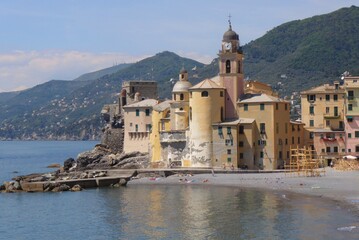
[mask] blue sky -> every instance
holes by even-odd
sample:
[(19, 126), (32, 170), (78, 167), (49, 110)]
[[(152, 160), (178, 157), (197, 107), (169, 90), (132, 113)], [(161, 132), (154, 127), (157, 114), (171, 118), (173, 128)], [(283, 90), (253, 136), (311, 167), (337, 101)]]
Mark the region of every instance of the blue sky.
[(166, 50), (207, 63), (215, 57), (220, 47), (222, 36), (228, 27), (227, 17), (230, 13), (233, 28), (239, 35), (242, 45), (260, 37), (273, 28), (288, 21), (300, 19), (331, 12), (343, 7), (348, 7), (359, 4), (359, 0), (303, 0), (299, 1), (281, 0), (228, 0), (224, 1), (212, 0), (102, 0), (5, 0), (0, 2), (0, 91), (8, 91), (30, 87), (52, 79), (72, 79), (83, 73), (97, 70), (111, 66), (115, 63), (134, 62)]

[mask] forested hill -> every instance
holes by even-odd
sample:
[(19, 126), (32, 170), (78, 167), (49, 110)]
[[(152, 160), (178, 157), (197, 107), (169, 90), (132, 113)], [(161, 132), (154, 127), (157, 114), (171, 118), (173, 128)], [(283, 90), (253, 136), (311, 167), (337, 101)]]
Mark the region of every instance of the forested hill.
[(275, 84), (279, 81), (285, 84), (287, 94), (291, 92), (305, 89), (317, 85), (338, 80), (343, 72), (348, 71), (353, 74), (359, 74), (359, 7), (354, 6), (347, 8), (343, 8), (328, 14), (316, 16), (302, 20), (298, 20), (285, 23), (273, 29), (259, 39), (251, 42), (244, 46), (245, 60), (245, 72), (246, 76), (252, 79), (257, 79), (271, 84)]

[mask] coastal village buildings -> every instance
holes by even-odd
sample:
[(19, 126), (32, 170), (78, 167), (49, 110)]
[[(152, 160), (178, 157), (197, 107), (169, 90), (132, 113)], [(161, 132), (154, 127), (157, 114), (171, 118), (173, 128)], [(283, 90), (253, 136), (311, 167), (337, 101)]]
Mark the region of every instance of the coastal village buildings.
[(302, 120), (305, 125), (306, 133), (306, 144), (311, 146), (315, 151), (318, 157), (326, 159), (328, 164), (333, 160), (341, 158), (350, 155), (354, 157), (359, 156), (359, 109), (358, 105), (359, 101), (359, 77), (351, 76), (344, 76), (342, 85), (336, 80), (333, 85), (325, 84), (321, 86), (310, 89), (301, 93), (302, 113)]
[(193, 86), (188, 80), (188, 73), (183, 67), (179, 74), (179, 78), (172, 90), (172, 100), (158, 101), (156, 96), (149, 97), (144, 95), (141, 89), (132, 89), (130, 85), (137, 85), (131, 81), (126, 82), (120, 95), (120, 106), (124, 121), (124, 152), (138, 151), (149, 153), (152, 167), (167, 167), (171, 166), (192, 167), (204, 167), (260, 169), (270, 170), (284, 167), (284, 162), (290, 158), (290, 148), (304, 145), (304, 135), (303, 124), (290, 121), (290, 107), (288, 102), (280, 98), (268, 85), (255, 81), (244, 81), (243, 64), (243, 54), (238, 35), (233, 31), (230, 23), (228, 31), (224, 33), (219, 54), (219, 75), (210, 79), (205, 79), (201, 82)]
[(193, 86), (188, 79), (188, 73), (183, 67), (179, 73), (179, 78), (173, 87), (171, 100), (159, 101), (157, 95), (157, 86), (155, 81), (125, 81), (119, 98), (119, 112), (123, 121), (120, 125), (124, 127), (123, 133), (124, 137), (123, 152), (138, 151), (149, 154), (151, 167), (237, 168), (271, 170), (284, 167), (291, 157), (291, 149), (309, 147), (316, 151), (317, 156), (338, 158), (348, 153), (359, 154), (359, 126), (359, 87), (358, 78), (346, 77), (344, 86), (336, 82), (332, 85), (327, 84), (301, 93), (302, 111), (302, 122), (290, 121), (290, 102), (280, 98), (269, 85), (256, 81), (244, 81), (243, 64), (243, 55), (238, 36), (229, 23), (229, 29), (224, 33), (219, 54), (219, 75), (210, 79), (206, 79)]

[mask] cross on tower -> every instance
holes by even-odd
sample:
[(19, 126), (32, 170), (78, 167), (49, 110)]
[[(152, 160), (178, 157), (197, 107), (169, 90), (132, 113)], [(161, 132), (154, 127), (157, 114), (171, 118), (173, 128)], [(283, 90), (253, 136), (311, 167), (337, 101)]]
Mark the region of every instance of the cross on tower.
[(229, 13), (228, 17), (228, 21), (230, 30), (232, 29), (231, 24), (231, 15)]

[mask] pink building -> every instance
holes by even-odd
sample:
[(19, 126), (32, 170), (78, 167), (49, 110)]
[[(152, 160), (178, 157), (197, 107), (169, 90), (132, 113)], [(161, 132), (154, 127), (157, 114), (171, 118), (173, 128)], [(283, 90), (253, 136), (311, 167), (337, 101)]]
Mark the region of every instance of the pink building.
[(347, 116), (345, 120), (345, 129), (347, 137), (347, 147), (346, 145), (347, 150), (347, 154), (350, 155), (359, 157), (359, 116)]

